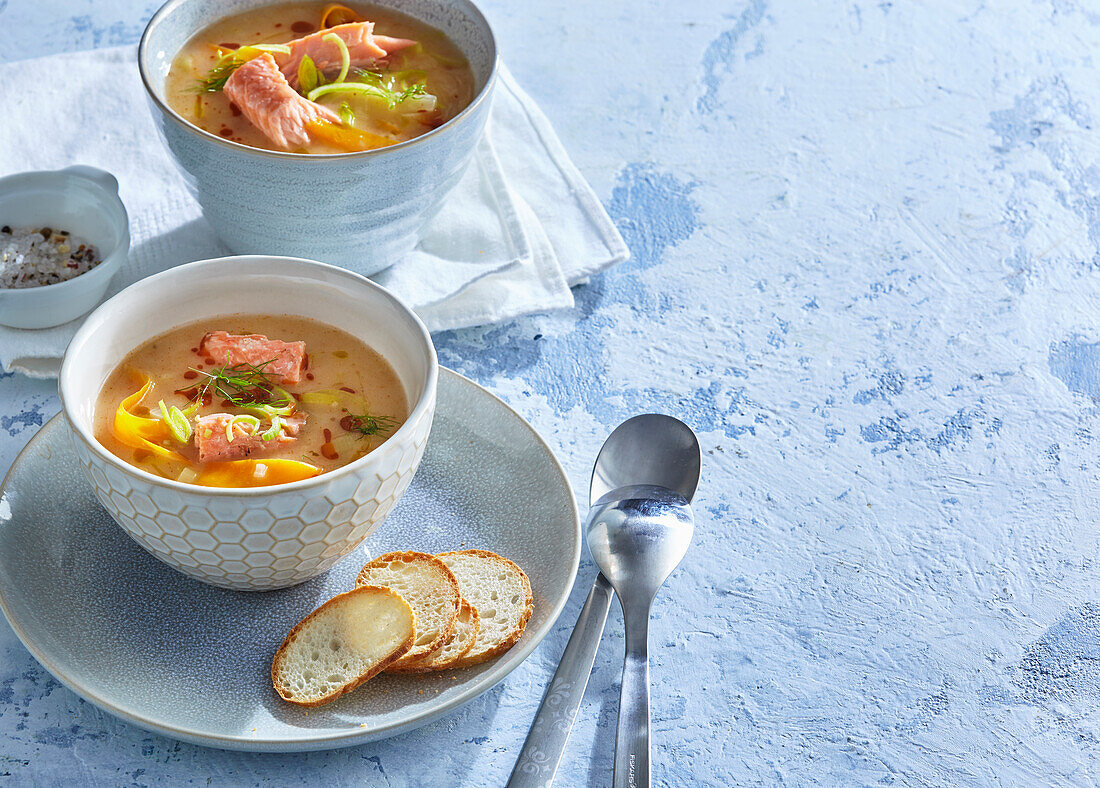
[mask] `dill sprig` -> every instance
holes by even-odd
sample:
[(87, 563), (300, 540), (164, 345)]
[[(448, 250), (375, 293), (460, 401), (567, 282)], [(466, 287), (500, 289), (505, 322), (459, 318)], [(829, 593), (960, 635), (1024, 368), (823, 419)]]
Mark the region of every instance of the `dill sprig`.
[(227, 81), (238, 68), (250, 60), (264, 53), (284, 55), (291, 54), (288, 46), (280, 44), (256, 44), (243, 46), (222, 56), (210, 70), (205, 78), (199, 80), (197, 92), (202, 93), (223, 91)]
[[(380, 72), (367, 69), (356, 69), (356, 76), (360, 82), (375, 87), (378, 91), (378, 95), (386, 101), (390, 109), (410, 98), (426, 95), (427, 91), (421, 72), (402, 72), (395, 74), (384, 74)], [(401, 86), (402, 78), (410, 77), (414, 78), (402, 88)]]
[(271, 374), (264, 370), (275, 360), (270, 359), (258, 365), (241, 363), (208, 371), (190, 368), (206, 378), (199, 386), (196, 394), (192, 397), (192, 401), (201, 402), (208, 393), (219, 396), (234, 406), (244, 408), (257, 405), (266, 405), (278, 408), (290, 408), (294, 406), (294, 399), (286, 390), (276, 385)]
[(210, 93), (219, 92), (223, 90), (227, 81), (237, 69), (246, 62), (236, 57), (228, 57), (221, 60), (208, 72), (207, 76), (199, 81), (197, 92), (202, 93)]
[(393, 431), (399, 424), (398, 420), (385, 417), (374, 416), (368, 413), (357, 415), (348, 413), (340, 421), (341, 427), (349, 432), (357, 432), (364, 436), (371, 436)]

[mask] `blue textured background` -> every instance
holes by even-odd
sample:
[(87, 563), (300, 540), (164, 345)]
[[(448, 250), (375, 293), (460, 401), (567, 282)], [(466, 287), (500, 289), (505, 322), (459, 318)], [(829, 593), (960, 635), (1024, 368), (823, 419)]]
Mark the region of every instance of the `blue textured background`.
[[(1100, 760), (1100, 533), (1095, 524), (1100, 486), (1100, 143), (1094, 129), (1100, 106), (1100, 12), (1074, 1), (924, 3), (608, 2), (597, 5), (484, 1), (510, 67), (546, 111), (631, 245), (632, 261), (578, 289), (576, 310), (436, 337), (443, 362), (493, 389), (529, 418), (558, 450), (579, 491), (601, 440), (620, 419), (642, 410), (671, 411), (696, 426), (706, 453), (696, 543), (657, 602), (652, 637), (655, 777), (660, 784), (1095, 784)], [(403, 737), (344, 751), (284, 757), (223, 753), (168, 741), (117, 722), (60, 687), (24, 651), (5, 624), (0, 631), (0, 774), (39, 784), (295, 783), (302, 776), (331, 785), (499, 784), (506, 777), (583, 599), (580, 583), (556, 630), (503, 685), (447, 719)], [(156, 3), (0, 0), (0, 60), (134, 42)], [(559, 776), (562, 786), (608, 782), (623, 632), (617, 607)], [(0, 468), (58, 406), (52, 383), (0, 378)]]

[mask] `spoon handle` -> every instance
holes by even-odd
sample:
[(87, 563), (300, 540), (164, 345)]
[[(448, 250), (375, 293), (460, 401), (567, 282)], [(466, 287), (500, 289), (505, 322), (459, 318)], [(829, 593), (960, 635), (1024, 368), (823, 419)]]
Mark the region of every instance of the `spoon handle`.
[(532, 788), (550, 785), (564, 749), (577, 711), (582, 701), (606, 621), (613, 592), (605, 576), (601, 572), (596, 578), (561, 659), (559, 666), (547, 689), (508, 783), (508, 788)]
[(647, 788), (650, 784), (650, 741), (648, 639), (649, 607), (631, 616), (624, 607), (625, 629), (625, 658), (621, 684), (621, 691), (614, 765), (613, 788)]

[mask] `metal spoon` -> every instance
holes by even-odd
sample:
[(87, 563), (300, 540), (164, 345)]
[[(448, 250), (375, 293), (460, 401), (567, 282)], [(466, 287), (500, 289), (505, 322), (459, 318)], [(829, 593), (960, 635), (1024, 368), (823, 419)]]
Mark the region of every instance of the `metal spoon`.
[(613, 781), (615, 788), (649, 787), (650, 781), (648, 627), (652, 602), (660, 587), (686, 554), (694, 529), (694, 517), (689, 501), (679, 493), (659, 486), (641, 485), (613, 490), (599, 500), (588, 525), (587, 540), (595, 561), (618, 595), (624, 614), (625, 638), (625, 657), (621, 686)]
[[(627, 420), (614, 430), (605, 442), (595, 462), (590, 487), (590, 504), (595, 506), (588, 519), (588, 533), (600, 516), (615, 516), (614, 507), (602, 499), (617, 489), (646, 485), (662, 489), (661, 498), (665, 498), (670, 490), (680, 495), (686, 504), (692, 499), (699, 480), (701, 461), (700, 445), (691, 429), (677, 419), (659, 414), (644, 414)], [(577, 711), (581, 703), (605, 624), (612, 596), (611, 584), (602, 572), (597, 575), (554, 676), (547, 689), (509, 781), (509, 788), (550, 786), (562, 754)], [(648, 729), (648, 679), (646, 685), (646, 720)], [(648, 777), (648, 746), (646, 752), (646, 773)]]

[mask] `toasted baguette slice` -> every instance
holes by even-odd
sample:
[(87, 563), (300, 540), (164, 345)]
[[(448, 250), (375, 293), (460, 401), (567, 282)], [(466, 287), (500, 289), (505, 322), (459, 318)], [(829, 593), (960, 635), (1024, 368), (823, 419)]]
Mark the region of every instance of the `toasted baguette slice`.
[(388, 588), (365, 586), (341, 594), (325, 602), (291, 630), (273, 658), (271, 674), (274, 687), (283, 699), (302, 706), (316, 706), (329, 702), (354, 689), (396, 661), (413, 646), (416, 629), (414, 612), (399, 594)]
[(461, 601), (458, 582), (444, 563), (430, 554), (411, 551), (385, 553), (364, 566), (356, 580), (356, 586), (372, 585), (389, 587), (401, 595), (415, 612), (417, 631), (413, 646), (397, 664), (407, 664), (426, 656), (444, 644), (453, 632)]
[(477, 610), (480, 620), (480, 628), (474, 646), (465, 654), (450, 664), (448, 668), (464, 667), (481, 663), (504, 652), (518, 641), (533, 611), (533, 597), (529, 580), (521, 568), (511, 561), (492, 552), (481, 550), (465, 550), (442, 553), (436, 556), (449, 567), (458, 580), (461, 596)]
[(454, 631), (444, 644), (419, 660), (406, 664), (403, 660), (388, 669), (389, 672), (404, 673), (423, 673), (448, 669), (474, 646), (480, 627), (480, 619), (476, 609), (465, 600), (462, 600)]

